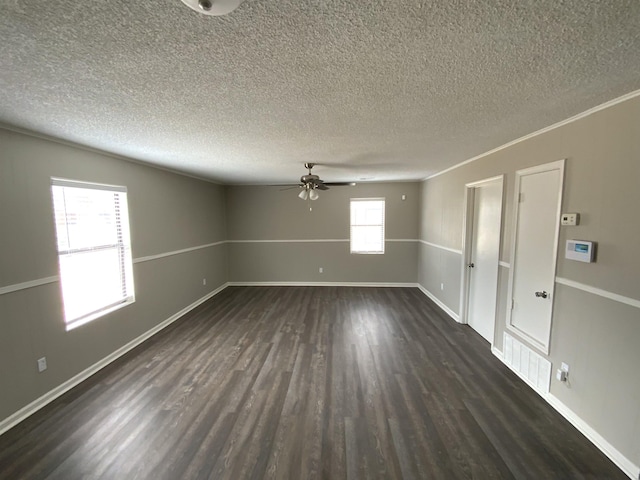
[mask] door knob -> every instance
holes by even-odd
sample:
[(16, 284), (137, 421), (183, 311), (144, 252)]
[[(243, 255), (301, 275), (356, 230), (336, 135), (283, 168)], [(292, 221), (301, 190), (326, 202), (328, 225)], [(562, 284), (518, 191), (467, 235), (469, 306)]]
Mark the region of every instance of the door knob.
[(469, 263), (468, 266), (469, 268), (473, 268), (475, 267), (474, 263)]
[(548, 296), (548, 293), (545, 291), (537, 291), (539, 292), (535, 292), (535, 296), (538, 297), (545, 298), (545, 300)]

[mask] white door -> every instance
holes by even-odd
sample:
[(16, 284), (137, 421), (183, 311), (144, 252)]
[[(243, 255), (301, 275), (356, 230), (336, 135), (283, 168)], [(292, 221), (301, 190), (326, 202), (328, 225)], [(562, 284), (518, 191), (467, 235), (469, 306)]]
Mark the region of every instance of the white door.
[(512, 303), (508, 325), (527, 339), (535, 346), (548, 354), (551, 324), (560, 216), (564, 161), (560, 161), (516, 172), (516, 211), (510, 283)]
[(472, 206), (473, 212), (471, 230), (471, 247), (467, 265), (469, 278), (467, 322), (472, 328), (493, 345), (496, 310), (502, 207), (502, 178), (470, 187), (468, 194), (472, 196)]

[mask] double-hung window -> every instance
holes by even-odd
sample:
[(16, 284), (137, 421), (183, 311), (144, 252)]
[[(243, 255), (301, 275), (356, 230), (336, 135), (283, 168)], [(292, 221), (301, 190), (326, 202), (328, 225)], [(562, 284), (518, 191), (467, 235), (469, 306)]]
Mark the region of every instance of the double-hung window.
[(351, 253), (364, 254), (383, 254), (385, 246), (385, 198), (374, 198), (372, 199), (351, 199), (350, 206), (350, 249)]
[(60, 276), (66, 326), (68, 330), (86, 323), (134, 301), (134, 289), (126, 187), (95, 184), (53, 178), (52, 191), (55, 220)]

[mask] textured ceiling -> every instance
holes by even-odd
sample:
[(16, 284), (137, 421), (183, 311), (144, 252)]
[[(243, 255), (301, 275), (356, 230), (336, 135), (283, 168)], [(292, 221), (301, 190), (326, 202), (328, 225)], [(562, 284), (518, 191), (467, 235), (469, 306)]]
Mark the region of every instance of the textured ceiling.
[(640, 87), (640, 0), (588, 1), (584, 0), (442, 1), (410, 0), (247, 0), (228, 16), (210, 17), (193, 12), (179, 0), (80, 2), (76, 0), (0, 0), (0, 122), (225, 183), (296, 182), (306, 161), (324, 164), (316, 169), (325, 181), (420, 179)]

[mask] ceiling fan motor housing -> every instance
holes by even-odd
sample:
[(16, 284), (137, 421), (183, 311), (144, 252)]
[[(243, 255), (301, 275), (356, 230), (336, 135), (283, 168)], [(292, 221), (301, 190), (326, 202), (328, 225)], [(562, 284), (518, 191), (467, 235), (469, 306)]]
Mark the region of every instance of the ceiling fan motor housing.
[(319, 177), (318, 175), (310, 174), (306, 174), (308, 175), (304, 175), (300, 178), (301, 183), (307, 184), (305, 183), (315, 183), (319, 181)]

